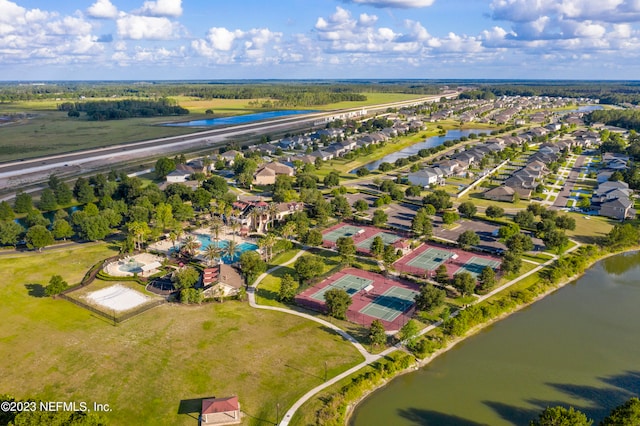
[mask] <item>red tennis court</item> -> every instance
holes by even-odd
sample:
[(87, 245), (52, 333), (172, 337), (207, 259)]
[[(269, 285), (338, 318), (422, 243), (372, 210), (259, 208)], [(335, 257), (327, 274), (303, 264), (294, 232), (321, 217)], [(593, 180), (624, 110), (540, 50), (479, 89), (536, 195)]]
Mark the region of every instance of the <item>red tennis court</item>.
[(349, 224), (341, 222), (323, 231), (323, 246), (329, 248), (335, 248), (337, 240), (342, 237), (351, 237), (353, 240), (358, 252), (369, 254), (371, 244), (376, 236), (380, 236), (385, 245), (391, 244), (396, 248), (405, 248), (409, 235), (403, 232), (384, 230), (373, 226), (358, 224)]
[(438, 266), (444, 264), (450, 277), (459, 272), (469, 272), (476, 276), (486, 265), (497, 269), (501, 262), (499, 257), (483, 254), (474, 253), (455, 248), (437, 244), (429, 243), (420, 246), (394, 263), (395, 269), (403, 273), (409, 274), (422, 277), (431, 277)]
[(415, 309), (414, 296), (418, 293), (420, 288), (417, 284), (395, 278), (386, 277), (380, 274), (353, 268), (345, 268), (296, 296), (296, 304), (321, 312), (325, 311), (324, 293), (331, 288), (340, 288), (346, 291), (352, 297), (352, 302), (347, 313), (347, 317), (349, 321), (368, 327), (376, 319), (381, 320), (387, 330), (399, 330), (411, 317)]

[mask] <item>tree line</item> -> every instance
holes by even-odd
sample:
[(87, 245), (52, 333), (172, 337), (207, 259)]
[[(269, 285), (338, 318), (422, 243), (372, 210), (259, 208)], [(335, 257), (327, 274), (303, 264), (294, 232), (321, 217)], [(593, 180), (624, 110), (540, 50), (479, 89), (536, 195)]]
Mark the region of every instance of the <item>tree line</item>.
[(135, 117), (147, 117), (160, 116), (183, 115), (189, 114), (189, 110), (179, 106), (176, 101), (171, 100), (167, 98), (162, 98), (155, 100), (140, 100), (132, 99), (109, 101), (67, 102), (58, 105), (58, 110), (67, 112), (70, 117), (76, 117), (80, 116), (80, 112), (84, 112), (90, 120), (112, 120), (125, 119)]

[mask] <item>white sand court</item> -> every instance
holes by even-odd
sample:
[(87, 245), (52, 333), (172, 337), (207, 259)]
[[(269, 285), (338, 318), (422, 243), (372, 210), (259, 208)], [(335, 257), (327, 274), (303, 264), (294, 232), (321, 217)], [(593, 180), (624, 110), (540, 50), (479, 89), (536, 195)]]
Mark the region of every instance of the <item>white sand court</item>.
[(152, 299), (139, 292), (118, 284), (106, 288), (89, 293), (85, 296), (88, 301), (110, 310), (119, 312), (129, 310), (144, 304)]

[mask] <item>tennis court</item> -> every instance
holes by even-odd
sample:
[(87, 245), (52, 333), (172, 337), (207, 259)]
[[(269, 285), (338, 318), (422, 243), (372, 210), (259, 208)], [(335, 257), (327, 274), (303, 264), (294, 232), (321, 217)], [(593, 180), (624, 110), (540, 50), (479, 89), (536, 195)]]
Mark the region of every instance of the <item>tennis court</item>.
[(500, 262), (496, 260), (473, 256), (463, 265), (460, 268), (456, 273), (467, 272), (471, 273), (475, 278), (481, 273), (484, 268), (488, 266), (495, 269), (500, 265)]
[(381, 237), (385, 246), (396, 242), (402, 238), (400, 236), (384, 232), (380, 232), (364, 240), (357, 244), (358, 248), (366, 249), (370, 249), (373, 241), (377, 236)]
[(454, 257), (455, 253), (450, 251), (430, 247), (408, 262), (407, 265), (427, 271), (432, 271), (452, 257)]
[(345, 225), (336, 229), (335, 229), (328, 232), (323, 235), (323, 240), (331, 241), (331, 242), (335, 243), (339, 238), (344, 237), (353, 237), (365, 232), (362, 228), (350, 225)]
[(373, 280), (347, 274), (337, 280), (329, 285), (321, 289), (312, 295), (311, 298), (320, 301), (324, 302), (324, 296), (327, 291), (333, 289), (343, 289), (351, 296), (352, 296), (373, 283)]
[(400, 315), (412, 306), (415, 302), (415, 297), (419, 292), (405, 288), (393, 286), (359, 311), (362, 314), (380, 319), (384, 321), (394, 321)]

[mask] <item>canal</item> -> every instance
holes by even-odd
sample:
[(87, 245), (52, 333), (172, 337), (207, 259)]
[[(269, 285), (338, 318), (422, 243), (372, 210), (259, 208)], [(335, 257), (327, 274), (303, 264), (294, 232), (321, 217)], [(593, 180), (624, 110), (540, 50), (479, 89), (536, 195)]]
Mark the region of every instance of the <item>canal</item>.
[[(485, 129), (465, 129), (463, 130), (455, 129), (447, 131), (445, 135), (426, 138), (423, 142), (419, 142), (415, 144), (386, 156), (376, 161), (367, 164), (363, 166), (370, 170), (375, 170), (384, 162), (392, 163), (401, 158), (405, 158), (417, 154), (420, 150), (437, 146), (442, 145), (445, 141), (450, 140), (458, 139), (464, 136), (468, 136), (472, 133), (478, 134), (482, 133), (489, 134), (491, 130)], [(355, 173), (355, 170), (351, 172)]]

